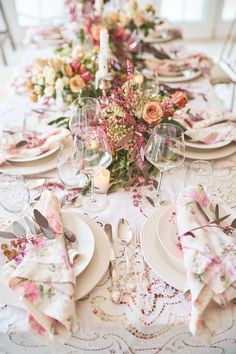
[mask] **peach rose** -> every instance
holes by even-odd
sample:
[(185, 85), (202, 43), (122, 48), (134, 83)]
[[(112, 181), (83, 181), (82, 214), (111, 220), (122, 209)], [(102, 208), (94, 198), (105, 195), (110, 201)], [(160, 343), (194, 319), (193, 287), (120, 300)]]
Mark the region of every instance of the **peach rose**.
[(156, 102), (148, 102), (145, 106), (143, 112), (143, 118), (147, 123), (152, 124), (159, 124), (163, 116), (163, 113), (160, 105)]
[(119, 20), (119, 14), (115, 12), (112, 12), (108, 17), (108, 21), (110, 21), (112, 23), (117, 23)]
[(143, 11), (140, 11), (136, 13), (134, 20), (134, 22), (137, 27), (141, 27), (144, 24), (145, 20), (145, 13), (144, 15)]
[(72, 92), (77, 93), (79, 92), (81, 88), (85, 87), (85, 83), (83, 79), (78, 75), (75, 75), (74, 77), (70, 79), (70, 88)]
[(95, 41), (99, 41), (100, 39), (100, 32), (102, 29), (106, 29), (105, 28), (104, 26), (96, 25), (92, 25), (91, 29), (91, 33), (93, 38)]
[(63, 65), (63, 63), (61, 59), (60, 58), (56, 58), (56, 57), (50, 60), (49, 61), (49, 66), (50, 66), (57, 72), (59, 72), (61, 69)]
[(185, 106), (188, 101), (186, 94), (181, 91), (177, 91), (172, 95), (171, 100), (171, 102), (179, 109), (180, 109), (184, 107), (185, 107)]
[(33, 62), (33, 67), (37, 70), (41, 70), (45, 68), (48, 64), (48, 60), (46, 59), (42, 59), (38, 58), (40, 59), (35, 59)]

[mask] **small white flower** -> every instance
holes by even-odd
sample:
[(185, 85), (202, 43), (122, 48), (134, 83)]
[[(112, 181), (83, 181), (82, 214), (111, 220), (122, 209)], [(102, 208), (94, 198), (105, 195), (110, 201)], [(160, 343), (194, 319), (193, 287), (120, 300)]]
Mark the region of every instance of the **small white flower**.
[(47, 68), (46, 66), (43, 72), (43, 75), (45, 78), (46, 83), (51, 86), (54, 85), (55, 79), (55, 75), (56, 77), (54, 69), (51, 67), (47, 66)]
[(54, 87), (52, 86), (47, 86), (44, 91), (44, 95), (47, 97), (52, 97), (54, 93)]

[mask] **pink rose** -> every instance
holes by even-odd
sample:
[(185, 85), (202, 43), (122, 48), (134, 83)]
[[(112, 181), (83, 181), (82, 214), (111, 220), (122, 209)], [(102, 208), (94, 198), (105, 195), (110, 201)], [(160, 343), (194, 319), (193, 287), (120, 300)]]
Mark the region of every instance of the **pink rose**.
[(79, 73), (81, 65), (81, 64), (78, 60), (74, 59), (71, 64), (71, 66), (73, 70), (75, 73)]
[(152, 124), (157, 124), (161, 122), (163, 116), (163, 112), (161, 106), (156, 102), (148, 102), (145, 106), (143, 112), (143, 118), (147, 123)]
[(85, 72), (80, 74), (80, 75), (84, 81), (86, 85), (87, 85), (87, 84), (92, 78), (91, 74), (89, 74), (91, 73), (87, 71)]

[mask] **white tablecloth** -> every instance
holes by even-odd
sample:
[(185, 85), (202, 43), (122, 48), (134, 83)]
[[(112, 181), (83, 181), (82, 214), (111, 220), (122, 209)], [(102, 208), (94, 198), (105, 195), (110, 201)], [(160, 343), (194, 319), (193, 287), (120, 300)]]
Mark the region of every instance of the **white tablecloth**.
[[(131, 293), (124, 294), (121, 305), (114, 305), (110, 299), (110, 281), (108, 272), (92, 292), (77, 303), (77, 309), (80, 328), (74, 337), (54, 352), (59, 353), (85, 353), (90, 354), (94, 353), (105, 354), (109, 353), (136, 354), (176, 353), (177, 354), (236, 353), (236, 329), (230, 311), (226, 313), (221, 327), (213, 339), (211, 346), (206, 347), (190, 334), (188, 327), (189, 313), (183, 294), (167, 284), (150, 270), (152, 279), (151, 291), (143, 295), (141, 300)], [(0, 320), (0, 353), (16, 354), (48, 354), (53, 352), (52, 348), (47, 347), (30, 334), (27, 326), (25, 312), (16, 308), (1, 303)], [(128, 191), (122, 191), (109, 195), (110, 205), (104, 212), (92, 217), (103, 225), (108, 222), (115, 226), (120, 217), (124, 217), (129, 221), (133, 228), (135, 224), (142, 225), (155, 210), (147, 201), (145, 197), (149, 191), (143, 187), (139, 189), (132, 188)], [(193, 111), (214, 110), (224, 111), (225, 107), (216, 96), (207, 79), (202, 77), (196, 80), (180, 85), (190, 90), (206, 94), (207, 102), (200, 95), (194, 100), (189, 103)], [(33, 106), (25, 95), (16, 95), (13, 90), (9, 95), (0, 117), (0, 123), (7, 123), (11, 120), (19, 122), (23, 116), (22, 112)], [(163, 188), (168, 190), (174, 200), (183, 187), (188, 160), (181, 167), (171, 170), (164, 175)], [(221, 184), (219, 188), (225, 202), (231, 195), (231, 202), (235, 200), (236, 187), (231, 178), (225, 190)], [(42, 55), (41, 51), (34, 51), (30, 50), (26, 56), (25, 64), (29, 64), (33, 56), (38, 57)], [(236, 154), (226, 159), (223, 159), (222, 164), (233, 164), (236, 160)], [(124, 260), (122, 252), (118, 256), (121, 269)]]

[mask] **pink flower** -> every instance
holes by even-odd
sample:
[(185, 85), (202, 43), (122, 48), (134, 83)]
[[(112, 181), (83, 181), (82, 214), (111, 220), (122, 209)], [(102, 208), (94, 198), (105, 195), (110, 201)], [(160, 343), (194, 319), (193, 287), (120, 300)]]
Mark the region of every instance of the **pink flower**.
[(33, 283), (29, 281), (25, 281), (20, 285), (22, 286), (24, 290), (24, 294), (27, 299), (31, 302), (32, 302), (36, 301), (39, 297), (40, 296), (40, 292), (37, 286)]
[(189, 197), (191, 197), (194, 201), (198, 202), (201, 206), (205, 207), (209, 205), (209, 200), (206, 194), (202, 191), (196, 190), (194, 190), (189, 193)]
[(87, 84), (92, 78), (91, 74), (89, 74), (91, 73), (87, 71), (80, 74), (80, 75), (84, 81), (86, 85), (87, 85)]
[(172, 95), (171, 100), (172, 104), (173, 104), (179, 109), (184, 108), (182, 107), (186, 107), (185, 106), (188, 101), (186, 94), (181, 91), (177, 91)]
[(78, 60), (74, 59), (71, 64), (71, 66), (73, 70), (75, 73), (79, 73), (81, 65), (81, 64)]
[(30, 313), (28, 319), (30, 327), (32, 330), (33, 331), (37, 333), (42, 336), (45, 335), (46, 331), (46, 329), (39, 324), (31, 314)]

